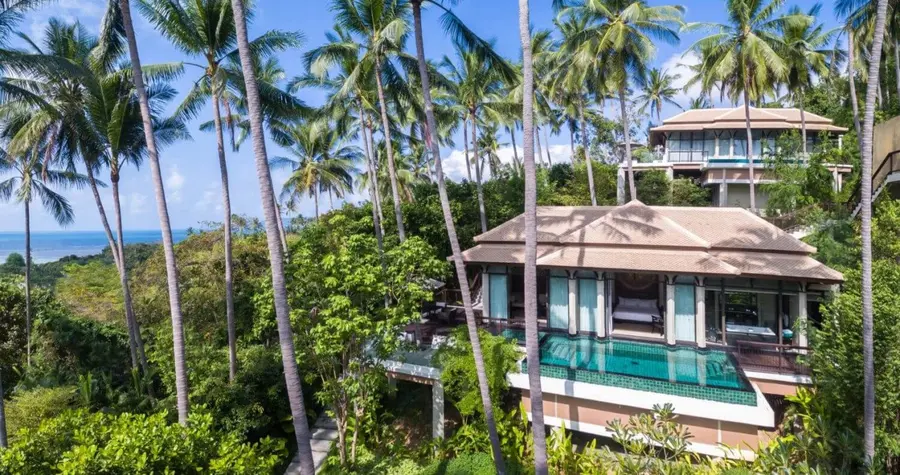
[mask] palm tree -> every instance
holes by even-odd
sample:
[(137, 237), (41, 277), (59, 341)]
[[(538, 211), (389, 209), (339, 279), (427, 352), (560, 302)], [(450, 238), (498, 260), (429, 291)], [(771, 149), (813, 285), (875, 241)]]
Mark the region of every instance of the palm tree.
[[(27, 368), (31, 367), (31, 251), (30, 232), (31, 206), (34, 199), (39, 199), (44, 209), (62, 226), (66, 226), (74, 222), (74, 213), (67, 199), (52, 189), (70, 187), (81, 188), (87, 184), (87, 177), (70, 171), (51, 169), (44, 164), (44, 158), (47, 148), (46, 144), (23, 153), (9, 156), (5, 150), (0, 150), (0, 173), (13, 175), (0, 183), (0, 200), (7, 201), (13, 200), (24, 207), (25, 251), (26, 340), (26, 354)], [(31, 111), (24, 110), (11, 113), (6, 117), (6, 123), (0, 134), (8, 140), (30, 122)]]
[[(206, 101), (211, 101), (217, 144), (217, 151), (221, 182), (224, 219), (223, 223), (225, 266), (226, 319), (229, 351), (229, 381), (233, 382), (237, 372), (236, 336), (234, 314), (231, 208), (228, 172), (225, 150), (221, 108), (224, 98), (224, 90), (227, 85), (227, 70), (221, 67), (224, 60), (236, 57), (234, 25), (231, 20), (230, 2), (226, 0), (202, 0), (194, 2), (176, 2), (168, 0), (140, 0), (139, 5), (142, 12), (156, 28), (177, 48), (188, 55), (204, 57), (206, 65), (195, 65), (203, 70), (179, 108), (179, 112), (186, 120), (195, 118)], [(270, 31), (250, 43), (254, 51), (275, 52), (297, 45), (300, 41), (296, 34)]]
[[(536, 214), (536, 175), (533, 142), (533, 126), (534, 76), (529, 25), (529, 11), (528, 0), (519, 0), (519, 27), (523, 59), (522, 75), (523, 79), (523, 127), (524, 131), (523, 146), (525, 181), (525, 247), (524, 274), (526, 358), (530, 361), (539, 361), (539, 340), (537, 316), (536, 251), (537, 239)], [(540, 381), (540, 365), (528, 365), (529, 397), (531, 402), (532, 430), (534, 442), (534, 461), (536, 474), (544, 475), (548, 473), (545, 429), (543, 413), (543, 398)]]
[[(379, 192), (375, 145), (373, 138), (373, 116), (378, 101), (374, 86), (373, 69), (370, 64), (361, 62), (360, 48), (356, 47), (352, 37), (339, 26), (335, 26), (334, 32), (326, 32), (327, 45), (307, 52), (304, 56), (304, 64), (308, 74), (293, 78), (288, 84), (288, 91), (294, 92), (303, 87), (324, 87), (328, 93), (327, 107), (332, 118), (341, 118), (345, 134), (352, 135), (354, 128), (359, 131), (365, 155), (367, 175), (374, 178), (367, 183), (372, 206), (373, 224), (380, 255), (383, 256), (383, 216)], [(357, 123), (347, 122), (355, 114)], [(346, 45), (342, 49), (333, 45)]]
[[(455, 267), (466, 319), (468, 332), (472, 347), (477, 377), (496, 469), (499, 474), (505, 474), (505, 468), (494, 416), (482, 350), (474, 315), (465, 266), (453, 218), (442, 167), (433, 102), (431, 95), (430, 77), (425, 57), (421, 11), (422, 0), (412, 0), (417, 61), (428, 132), (432, 137), (427, 143), (434, 161), (440, 201), (445, 224), (452, 251), (452, 259)], [(453, 38), (465, 40), (474, 46), (481, 45), (483, 48), (469, 48), (481, 52), (485, 57), (492, 58), (496, 57), (489, 45), (471, 33), (459, 19), (447, 10), (444, 16), (450, 20), (443, 22), (449, 33), (458, 32)], [(466, 130), (464, 114), (463, 119), (464, 134)], [(438, 2), (430, 2), (442, 8)], [(498, 64), (505, 65), (501, 58)]]
[(154, 132), (151, 107), (147, 90), (145, 84), (130, 9), (130, 0), (119, 0), (118, 9), (115, 2), (111, 1), (106, 15), (112, 19), (108, 23), (119, 25), (126, 35), (132, 70), (132, 77), (137, 96), (150, 165), (162, 235), (164, 255), (166, 263), (167, 283), (173, 334), (173, 342), (177, 407), (179, 424), (186, 425), (188, 421), (189, 401), (188, 397), (189, 389), (185, 354), (183, 322), (177, 265), (165, 193)]
[[(854, 39), (856, 34), (849, 23), (845, 27), (847, 34), (848, 45), (847, 47), (848, 59), (847, 70), (849, 91), (855, 129), (857, 136), (861, 138), (862, 132), (859, 117), (858, 97), (856, 91), (856, 47)], [(860, 139), (860, 148), (862, 143)]]
[[(50, 153), (68, 169), (75, 169), (76, 160), (80, 159), (84, 162), (88, 178), (101, 218), (114, 261), (120, 275), (132, 367), (137, 370), (141, 365), (147, 372), (147, 365), (139, 330), (134, 314), (127, 274), (127, 269), (123, 269), (120, 249), (110, 227), (99, 193), (94, 173), (100, 169), (102, 156), (105, 152), (101, 138), (105, 130), (96, 128), (87, 114), (89, 100), (98, 98), (116, 101), (118, 90), (109, 87), (111, 82), (115, 82), (115, 74), (110, 67), (115, 54), (108, 44), (101, 45), (96, 37), (91, 36), (80, 23), (66, 24), (55, 18), (50, 18), (41, 47), (30, 38), (23, 36), (30, 48), (24, 52), (36, 61), (46, 58), (58, 58), (67, 62), (67, 68), (34, 68), (25, 76), (4, 79), (5, 85), (16, 90), (4, 108), (27, 109), (34, 111), (29, 117), (30, 126), (22, 126), (10, 140), (8, 150), (14, 155), (23, 153), (44, 143), (54, 144)], [(124, 125), (124, 120), (116, 125)], [(110, 34), (104, 29), (104, 35)], [(98, 110), (107, 110), (101, 106)]]
[(391, 122), (389, 117), (384, 84), (385, 76), (399, 77), (391, 63), (392, 57), (402, 51), (408, 31), (407, 19), (409, 12), (409, 5), (406, 0), (332, 0), (332, 6), (337, 22), (345, 31), (362, 39), (362, 43), (355, 42), (326, 45), (322, 51), (322, 58), (327, 58), (329, 54), (341, 54), (348, 49), (360, 49), (365, 52), (359, 66), (374, 67), (374, 76), (376, 84), (383, 136), (388, 143), (386, 148), (394, 211), (400, 240), (405, 240), (406, 236), (401, 207), (394, 156), (394, 150), (391, 144)]
[[(588, 152), (587, 123), (585, 117), (586, 96), (592, 87), (597, 97), (604, 97), (607, 85), (600, 77), (601, 65), (596, 61), (579, 58), (576, 54), (581, 47), (582, 33), (588, 29), (588, 19), (586, 15), (571, 15), (557, 25), (563, 35), (559, 50), (554, 57), (555, 63), (552, 90), (558, 101), (568, 103), (573, 123), (577, 123), (580, 130), (581, 144), (587, 166), (588, 182), (592, 206), (596, 206), (597, 200), (594, 186), (593, 165)], [(573, 146), (572, 154), (574, 162), (575, 154)]]
[(683, 6), (649, 6), (642, 0), (607, 0), (603, 1), (588, 1), (564, 8), (562, 15), (583, 16), (587, 22), (587, 27), (575, 35), (576, 49), (576, 61), (587, 67), (598, 62), (604, 72), (604, 83), (613, 91), (617, 91), (620, 106), (630, 193), (631, 199), (637, 199), (632, 164), (630, 128), (626, 93), (630, 82), (643, 84), (646, 74), (646, 66), (656, 53), (655, 40), (675, 45), (679, 40), (678, 32), (682, 26)]
[[(812, 86), (814, 77), (828, 74), (832, 66), (843, 59), (844, 54), (831, 47), (831, 42), (838, 32), (838, 28), (825, 30), (823, 24), (817, 24), (816, 20), (821, 10), (821, 4), (816, 4), (806, 13), (807, 21), (803, 22), (787, 22), (782, 25), (784, 29), (782, 32), (786, 48), (783, 55), (788, 68), (786, 83), (788, 89), (799, 107), (801, 120), (802, 150), (805, 157), (807, 153), (807, 133), (803, 97), (807, 88)], [(788, 13), (793, 16), (801, 17), (805, 14), (795, 5)]]
[(709, 99), (705, 95), (701, 95), (693, 98), (689, 101), (687, 109), (689, 110), (698, 109), (706, 109), (711, 107)]
[(263, 125), (263, 113), (252, 56), (251, 46), (248, 38), (244, 7), (242, 0), (232, 0), (232, 10), (236, 32), (236, 39), (242, 68), (253, 147), (266, 228), (267, 242), (269, 250), (272, 278), (273, 296), (283, 367), (301, 468), (302, 472), (306, 474), (315, 473), (310, 440), (310, 435), (302, 389), (296, 358), (290, 321), (290, 310), (287, 298), (284, 265), (284, 257), (277, 219), (277, 211), (267, 155)]
[(712, 84), (719, 82), (727, 82), (734, 99), (740, 92), (743, 96), (745, 114), (747, 155), (750, 180), (750, 209), (756, 211), (754, 164), (750, 118), (750, 101), (761, 99), (772, 83), (786, 77), (789, 68), (781, 53), (786, 46), (778, 33), (791, 25), (809, 21), (805, 15), (776, 16), (784, 0), (730, 0), (725, 4), (729, 23), (713, 25), (711, 34), (695, 43), (690, 49), (701, 56), (700, 68), (704, 90), (710, 89)]
[(667, 70), (662, 70), (656, 68), (649, 70), (643, 89), (643, 93), (635, 99), (641, 105), (640, 112), (643, 113), (649, 108), (656, 113), (657, 120), (661, 122), (661, 115), (663, 104), (667, 103), (680, 108), (682, 107), (672, 99), (680, 92), (678, 88), (674, 86), (674, 82), (680, 78), (680, 74), (670, 75)]
[(487, 163), (492, 177), (497, 177), (502, 167), (502, 163), (498, 154), (499, 148), (506, 145), (505, 143), (499, 143), (497, 137), (499, 129), (498, 124), (489, 124), (481, 129), (481, 135), (477, 142), (482, 155), (480, 162), (479, 168), (483, 167), (483, 163)]
[(467, 118), (471, 123), (471, 140), (473, 159), (475, 163), (476, 190), (479, 203), (479, 209), (482, 233), (487, 232), (487, 220), (479, 162), (481, 154), (478, 149), (478, 129), (479, 115), (485, 110), (497, 105), (507, 109), (510, 103), (501, 98), (505, 87), (503, 69), (483, 59), (483, 56), (474, 50), (467, 50), (457, 46), (457, 60), (456, 64), (445, 55), (440, 65), (446, 72), (447, 77), (454, 83), (453, 95), (458, 104), (466, 111)]
[(872, 284), (872, 248), (871, 225), (873, 144), (874, 113), (880, 69), (880, 63), (887, 12), (888, 0), (878, 0), (869, 66), (861, 140), (862, 144), (861, 169), (861, 190), (862, 294), (864, 394), (864, 454), (867, 465), (872, 468), (875, 451), (875, 388)]
[(292, 170), (292, 174), (284, 184), (281, 195), (283, 202), (290, 203), (296, 198), (304, 194), (314, 198), (316, 220), (319, 218), (319, 196), (321, 191), (334, 192), (340, 198), (351, 191), (354, 169), (353, 164), (362, 156), (358, 147), (346, 145), (340, 133), (332, 128), (332, 124), (320, 119), (294, 125), (277, 135), (283, 138), (279, 145), (288, 149), (293, 157), (273, 157), (269, 164), (274, 168), (284, 167)]

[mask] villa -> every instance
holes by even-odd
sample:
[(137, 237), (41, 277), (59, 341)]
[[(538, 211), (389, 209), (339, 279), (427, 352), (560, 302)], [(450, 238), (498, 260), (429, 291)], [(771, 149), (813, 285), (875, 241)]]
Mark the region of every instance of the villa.
[[(670, 178), (693, 178), (702, 186), (710, 188), (713, 205), (725, 207), (732, 206), (749, 207), (749, 162), (746, 152), (746, 120), (743, 106), (734, 108), (697, 109), (686, 111), (663, 121), (662, 125), (650, 129), (648, 145), (655, 153), (655, 161), (648, 163), (633, 163), (634, 172), (657, 169), (665, 171)], [(750, 107), (751, 134), (756, 184), (773, 183), (773, 177), (765, 172), (765, 156), (775, 149), (777, 136), (788, 131), (801, 129), (800, 110), (795, 108), (762, 108)], [(812, 150), (824, 140), (829, 140), (838, 148), (842, 147), (842, 135), (847, 132), (846, 128), (835, 126), (832, 120), (806, 111), (805, 115), (808, 149)], [(826, 164), (832, 174), (835, 191), (841, 191), (845, 177), (853, 170), (849, 164)], [(626, 165), (621, 163), (618, 176), (618, 204), (625, 203)], [(764, 210), (768, 195), (757, 186), (757, 208)]]
[[(810, 257), (815, 250), (750, 212), (740, 208), (649, 207), (636, 200), (620, 207), (539, 207), (537, 213), (537, 294), (541, 361), (521, 361), (521, 371), (508, 375), (512, 387), (520, 389), (526, 408), (530, 408), (526, 368), (532, 364), (540, 364), (546, 424), (608, 437), (607, 423), (669, 402), (693, 435), (692, 451), (721, 456), (746, 456), (774, 430), (783, 409), (783, 398), (811, 380), (803, 359), (807, 354), (806, 325), (819, 318), (818, 305), (843, 279), (841, 274)], [(524, 214), (474, 238), (476, 245), (462, 253), (470, 273), (477, 312), (484, 327), (524, 343)], [(435, 436), (442, 436), (443, 400), (439, 369), (429, 367), (427, 358), (412, 359), (387, 365), (392, 376), (435, 385)], [(740, 452), (726, 452), (722, 446), (736, 447)], [(420, 331), (431, 323), (424, 319)]]

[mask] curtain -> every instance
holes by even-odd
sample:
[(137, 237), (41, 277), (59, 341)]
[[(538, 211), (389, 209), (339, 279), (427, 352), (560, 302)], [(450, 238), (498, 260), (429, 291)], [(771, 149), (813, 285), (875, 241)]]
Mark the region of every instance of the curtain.
[(597, 332), (596, 319), (598, 314), (597, 303), (597, 281), (590, 279), (578, 279), (579, 322), (578, 330), (584, 332)]
[(568, 279), (564, 277), (550, 277), (549, 316), (549, 327), (556, 329), (568, 329)]
[(695, 341), (695, 293), (693, 285), (675, 285), (675, 332), (676, 340), (685, 341)]
[(490, 318), (508, 319), (508, 298), (507, 275), (503, 274), (490, 274), (490, 282), (489, 286), (490, 294)]

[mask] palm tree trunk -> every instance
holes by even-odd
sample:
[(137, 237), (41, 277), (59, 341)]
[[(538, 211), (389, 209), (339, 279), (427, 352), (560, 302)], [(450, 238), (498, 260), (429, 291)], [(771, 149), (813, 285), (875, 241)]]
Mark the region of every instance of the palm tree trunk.
[(434, 158), (440, 202), (447, 232), (464, 307), (469, 337), (471, 342), (476, 370), (495, 466), (498, 474), (505, 474), (505, 467), (496, 426), (482, 351), (470, 295), (462, 253), (455, 227), (445, 182), (437, 139), (433, 106), (430, 90), (430, 79), (428, 74), (424, 52), (424, 43), (422, 35), (421, 12), (421, 1), (414, 0), (412, 4), (418, 65), (422, 86), (426, 120), (432, 135), (430, 152)]
[(578, 110), (581, 129), (581, 139), (584, 156), (587, 166), (587, 170), (589, 189), (592, 206), (597, 206), (597, 204), (591, 158), (588, 152), (588, 147), (586, 131), (586, 122), (584, 112), (584, 101), (583, 96), (579, 96)]
[(463, 121), (464, 147), (465, 158), (466, 166), (468, 181), (472, 181), (471, 164), (469, 156), (468, 137), (468, 127), (467, 118), (464, 114)]
[(301, 468), (303, 474), (314, 474), (315, 470), (310, 443), (310, 432), (294, 348), (293, 337), (290, 321), (290, 310), (287, 297), (283, 256), (276, 227), (274, 192), (268, 163), (262, 118), (262, 113), (256, 76), (252, 61), (242, 0), (231, 0), (240, 59), (244, 78), (256, 166), (265, 220), (272, 275), (273, 296), (283, 367)]
[(280, 205), (273, 192), (273, 202), (275, 203), (276, 211), (276, 219), (278, 226), (279, 235), (281, 242), (282, 248), (286, 259), (289, 259), (289, 252), (287, 240), (286, 231), (283, 221), (282, 214), (282, 210)]
[(233, 283), (232, 236), (232, 216), (230, 198), (228, 171), (224, 146), (224, 137), (219, 102), (219, 91), (213, 93), (212, 101), (214, 112), (214, 123), (217, 141), (217, 151), (220, 170), (224, 219), (223, 224), (225, 264), (226, 321), (228, 340), (229, 366), (229, 382), (233, 384), (237, 373), (236, 335), (234, 308)]
[(625, 85), (619, 87), (619, 95), (621, 112), (623, 127), (623, 134), (625, 150), (625, 158), (629, 183), (630, 198), (634, 200), (638, 199), (633, 168), (631, 149), (630, 135), (627, 108)]
[(526, 357), (528, 362), (529, 396), (531, 407), (535, 474), (540, 475), (548, 474), (546, 439), (543, 405), (543, 397), (540, 379), (540, 365), (533, 362), (540, 362), (539, 340), (537, 314), (536, 251), (537, 242), (536, 223), (536, 175), (533, 143), (534, 133), (533, 119), (534, 79), (529, 22), (529, 9), (528, 0), (519, 0), (519, 28), (523, 58), (523, 108), (525, 196), (524, 194), (525, 225), (524, 296)]
[(893, 45), (894, 56), (895, 64), (894, 63), (895, 69), (896, 89), (898, 101), (900, 98), (900, 43), (897, 38), (894, 38)]
[(476, 185), (479, 207), (481, 230), (482, 233), (487, 233), (487, 225), (486, 212), (484, 200), (482, 181), (482, 168), (480, 163), (477, 142), (477, 135), (475, 109), (471, 109), (472, 135), (472, 141), (473, 153), (476, 160), (475, 166), (476, 172)]
[(381, 234), (384, 235), (384, 219), (382, 203), (380, 192), (380, 187), (378, 181), (378, 164), (372, 127), (367, 123), (366, 128), (366, 132), (371, 149), (371, 177), (375, 190), (375, 200), (374, 204), (378, 214), (380, 230)]
[(855, 129), (861, 149), (862, 142), (861, 137), (862, 132), (860, 122), (859, 113), (858, 98), (856, 93), (855, 82), (856, 71), (855, 70), (855, 50), (854, 39), (852, 30), (848, 26), (848, 64), (847, 69), (849, 85), (849, 90)]
[(332, 191), (330, 187), (328, 190), (329, 210), (330, 211), (334, 210)]
[(545, 149), (548, 167), (552, 165), (552, 161), (550, 155), (550, 148), (549, 137), (546, 127), (544, 130), (545, 145)]
[(744, 88), (743, 93), (745, 114), (746, 136), (746, 149), (748, 161), (749, 184), (750, 198), (750, 208), (751, 212), (756, 213), (755, 186), (754, 161), (752, 154), (752, 134), (750, 118), (749, 93), (749, 78), (745, 70), (744, 77)]
[(401, 206), (399, 190), (393, 154), (392, 141), (390, 135), (390, 125), (382, 82), (380, 74), (382, 69), (380, 57), (376, 57), (375, 61), (376, 65), (375, 76), (382, 122), (383, 132), (385, 140), (388, 170), (391, 187), (393, 204), (400, 243), (406, 239)]
[(362, 107), (361, 101), (357, 101), (362, 125), (366, 130), (363, 131), (362, 138), (367, 167), (370, 178), (368, 187), (372, 206), (372, 211), (374, 227), (379, 253), (383, 266), (384, 264), (383, 257), (384, 253), (383, 244), (383, 232), (379, 214), (377, 210), (378, 195), (374, 178), (375, 174), (367, 132), (368, 128), (364, 119), (364, 111)]
[(512, 127), (506, 127), (509, 132), (513, 149), (514, 155), (514, 159), (517, 164), (521, 164), (518, 154), (516, 141), (515, 134), (515, 123)]
[(536, 142), (537, 152), (537, 163), (541, 165), (543, 154), (541, 145), (540, 134), (540, 129), (539, 125), (535, 125), (535, 130), (534, 130)]
[(319, 189), (318, 184), (314, 184), (315, 188), (313, 196), (314, 200), (315, 218), (318, 223), (319, 217)]
[(138, 357), (138, 342), (140, 335), (135, 329), (136, 320), (133, 311), (133, 305), (128, 284), (127, 271), (124, 267), (117, 243), (112, 233), (97, 185), (92, 166), (86, 163), (87, 176), (100, 216), (101, 220), (119, 276), (123, 292), (123, 302), (125, 309), (125, 317), (129, 335), (129, 343), (133, 369), (137, 369), (139, 359), (146, 375), (148, 369), (145, 356)]
[(574, 132), (573, 125), (571, 121), (569, 121), (568, 126), (569, 124), (570, 140), (570, 149), (572, 157), (574, 157), (575, 153), (575, 149)]
[(27, 200), (24, 202), (25, 222), (25, 287), (26, 309), (26, 350), (27, 368), (31, 368), (31, 253), (30, 230), (30, 204)]
[[(114, 250), (113, 255), (120, 278), (120, 283), (123, 289), (123, 295), (128, 288), (128, 295), (130, 301), (130, 291), (124, 271), (124, 247), (122, 244), (123, 236), (120, 199), (119, 190), (119, 178), (116, 170), (112, 168), (110, 179), (112, 190), (112, 194), (117, 237), (113, 240)], [(139, 360), (137, 348), (136, 336), (133, 313), (129, 314), (129, 310), (126, 305), (126, 319), (129, 335), (129, 340), (132, 356), (132, 368), (138, 369)]]
[(804, 105), (803, 96), (804, 92), (801, 87), (797, 94), (799, 98), (798, 103), (800, 113), (801, 123), (801, 128), (802, 150), (805, 159), (808, 155), (807, 146), (807, 130), (806, 126)]
[(2, 383), (2, 374), (0, 374), (0, 448), (6, 449), (8, 445), (7, 429), (5, 413), (5, 405), (4, 398), (5, 396)]
[(865, 108), (863, 123), (861, 167), (861, 213), (862, 271), (861, 282), (864, 389), (864, 459), (871, 470), (874, 459), (875, 449), (875, 385), (872, 282), (872, 241), (871, 230), (873, 142), (875, 87), (879, 84), (880, 60), (884, 35), (887, 7), (887, 0), (878, 0), (871, 59), (869, 66), (869, 81), (867, 85)]
[(189, 402), (188, 395), (189, 390), (185, 355), (183, 323), (177, 266), (167, 205), (153, 129), (148, 98), (144, 83), (139, 55), (131, 17), (129, 0), (119, 0), (133, 72), (133, 79), (139, 102), (148, 154), (154, 186), (156, 203), (162, 231), (162, 239), (166, 265), (169, 301), (173, 333), (173, 343), (178, 421), (185, 426), (188, 421)]

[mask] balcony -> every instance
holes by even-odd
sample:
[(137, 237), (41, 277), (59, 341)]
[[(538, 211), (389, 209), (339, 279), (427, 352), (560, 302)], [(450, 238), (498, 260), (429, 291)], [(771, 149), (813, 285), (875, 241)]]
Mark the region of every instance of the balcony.
[(784, 375), (791, 375), (810, 376), (811, 372), (807, 360), (810, 352), (810, 348), (751, 341), (738, 341), (734, 354), (741, 367), (746, 371)]

